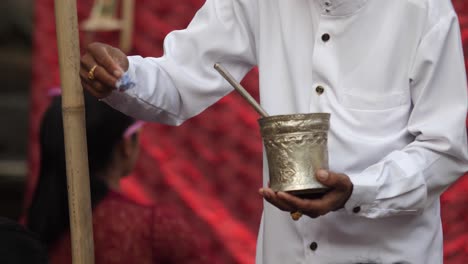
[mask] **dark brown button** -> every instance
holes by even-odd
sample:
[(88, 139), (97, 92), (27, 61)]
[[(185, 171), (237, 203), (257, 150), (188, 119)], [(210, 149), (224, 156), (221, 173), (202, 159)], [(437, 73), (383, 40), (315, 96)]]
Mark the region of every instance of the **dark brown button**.
[(323, 94), (325, 89), (323, 89), (325, 88), (321, 86), (317, 86), (316, 89), (317, 94), (319, 95)]
[(361, 211), (361, 207), (357, 206), (358, 207), (354, 207), (353, 210), (354, 213), (359, 213)]
[(318, 244), (316, 242), (312, 242), (309, 246), (309, 247), (312, 251), (316, 251), (318, 247)]
[(321, 38), (323, 42), (328, 42), (330, 39), (330, 35), (328, 33), (324, 33), (326, 34), (323, 34)]

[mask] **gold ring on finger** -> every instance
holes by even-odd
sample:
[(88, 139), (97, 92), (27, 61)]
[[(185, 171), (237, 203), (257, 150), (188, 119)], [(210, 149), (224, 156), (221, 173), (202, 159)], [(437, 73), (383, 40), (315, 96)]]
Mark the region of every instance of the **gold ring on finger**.
[(296, 212), (292, 212), (290, 213), (291, 217), (294, 221), (298, 221), (302, 216), (303, 214), (299, 211), (294, 211)]
[(94, 72), (97, 67), (97, 65), (94, 65), (90, 70), (88, 73), (88, 79), (90, 80), (94, 80), (95, 78)]

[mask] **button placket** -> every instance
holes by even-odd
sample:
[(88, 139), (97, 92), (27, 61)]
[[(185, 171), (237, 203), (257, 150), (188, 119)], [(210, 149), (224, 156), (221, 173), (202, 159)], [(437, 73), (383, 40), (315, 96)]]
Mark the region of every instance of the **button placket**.
[[(321, 16), (318, 23), (315, 33), (315, 39), (313, 59), (313, 81), (311, 89), (313, 90), (312, 99), (309, 108), (311, 112), (319, 112), (324, 111), (324, 108), (327, 103), (325, 95), (330, 84), (327, 80), (327, 76), (330, 69), (328, 61), (332, 62), (333, 60), (328, 59), (331, 55), (331, 49), (333, 49), (332, 34), (331, 25), (334, 22), (325, 16)], [(325, 8), (326, 2), (321, 2), (322, 8)], [(329, 6), (332, 7), (331, 0)]]
[(331, 3), (330, 1), (325, 1), (324, 6), (325, 4), (325, 11), (326, 13), (330, 13), (332, 4)]

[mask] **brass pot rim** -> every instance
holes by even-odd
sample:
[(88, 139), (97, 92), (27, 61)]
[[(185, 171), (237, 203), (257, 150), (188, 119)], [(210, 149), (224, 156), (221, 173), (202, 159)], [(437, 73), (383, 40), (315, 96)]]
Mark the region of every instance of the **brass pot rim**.
[(330, 119), (330, 113), (297, 113), (299, 114), (294, 114), (274, 115), (266, 117), (263, 117), (257, 120), (261, 123), (266, 122), (278, 121), (289, 120), (302, 120), (306, 119), (315, 118), (320, 119), (326, 121)]

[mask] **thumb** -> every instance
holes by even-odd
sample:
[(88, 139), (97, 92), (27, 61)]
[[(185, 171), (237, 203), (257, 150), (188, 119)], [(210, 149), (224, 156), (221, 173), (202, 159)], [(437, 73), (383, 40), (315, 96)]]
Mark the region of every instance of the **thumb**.
[(321, 169), (316, 172), (316, 177), (319, 182), (326, 186), (331, 188), (338, 189), (346, 188), (345, 179), (344, 180), (344, 175), (331, 172), (326, 170)]

